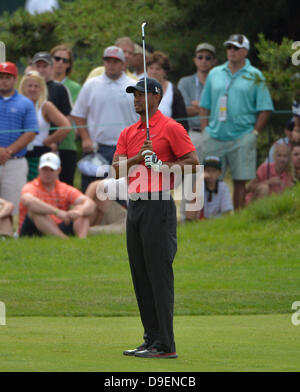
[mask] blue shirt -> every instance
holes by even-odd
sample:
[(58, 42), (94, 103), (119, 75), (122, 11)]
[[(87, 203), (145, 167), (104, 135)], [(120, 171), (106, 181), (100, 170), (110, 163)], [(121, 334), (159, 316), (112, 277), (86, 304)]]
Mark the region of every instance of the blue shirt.
[[(244, 135), (253, 131), (256, 122), (257, 116), (260, 111), (273, 111), (274, 109), (271, 97), (268, 89), (265, 83), (263, 75), (257, 68), (253, 67), (248, 59), (245, 59), (245, 66), (236, 73), (232, 74), (228, 66), (228, 62), (211, 70), (207, 78), (202, 95), (200, 106), (206, 109), (210, 110), (209, 124), (205, 129), (211, 137), (220, 140), (234, 140)], [(227, 106), (227, 117), (225, 121), (219, 121), (219, 106), (220, 98), (225, 95), (228, 95)]]
[[(33, 102), (31, 100), (15, 91), (14, 95), (8, 98), (4, 98), (0, 96), (0, 147), (8, 147), (18, 139), (25, 132), (33, 132), (38, 133), (38, 126), (36, 112)], [(23, 157), (26, 153), (26, 148), (25, 148), (14, 155), (18, 157)]]

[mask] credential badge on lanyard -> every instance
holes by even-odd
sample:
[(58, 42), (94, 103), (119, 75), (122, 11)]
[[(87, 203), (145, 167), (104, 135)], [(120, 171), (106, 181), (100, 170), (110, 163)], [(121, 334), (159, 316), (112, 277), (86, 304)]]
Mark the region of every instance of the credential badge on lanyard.
[(234, 80), (234, 78), (231, 78), (228, 82), (226, 86), (226, 90), (224, 95), (220, 97), (219, 104), (219, 121), (226, 121), (227, 117), (227, 111), (228, 93), (229, 89), (231, 86)]

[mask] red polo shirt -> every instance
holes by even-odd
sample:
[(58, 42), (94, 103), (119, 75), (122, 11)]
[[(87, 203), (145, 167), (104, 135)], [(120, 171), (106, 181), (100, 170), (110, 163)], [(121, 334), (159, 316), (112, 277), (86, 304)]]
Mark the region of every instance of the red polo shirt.
[[(149, 132), (152, 143), (153, 150), (162, 162), (174, 162), (186, 154), (196, 150), (183, 126), (171, 118), (167, 117), (158, 110), (149, 120)], [(162, 191), (166, 190), (173, 189), (174, 185), (174, 177), (172, 174), (169, 178), (167, 175), (162, 176), (162, 173), (157, 173), (152, 170), (145, 167), (144, 162), (142, 162), (129, 173), (129, 193), (152, 192)], [(124, 129), (121, 133), (117, 145), (115, 155), (124, 155), (129, 159), (138, 154), (146, 138), (146, 125), (141, 120), (129, 127)]]

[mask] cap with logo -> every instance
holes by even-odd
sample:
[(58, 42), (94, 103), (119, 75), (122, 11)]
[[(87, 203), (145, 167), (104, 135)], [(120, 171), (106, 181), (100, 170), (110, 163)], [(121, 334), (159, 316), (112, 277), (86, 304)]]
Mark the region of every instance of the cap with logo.
[[(163, 90), (161, 85), (156, 79), (152, 78), (147, 78), (147, 92), (161, 95), (161, 98), (163, 95)], [(129, 93), (133, 93), (136, 91), (145, 92), (145, 82), (143, 77), (135, 86), (129, 86), (126, 88), (126, 92)]]
[(250, 49), (250, 43), (246, 36), (245, 35), (237, 34), (233, 34), (235, 35), (230, 35), (230, 36), (227, 41), (224, 42), (224, 46), (231, 44), (239, 48), (244, 48), (248, 50)]
[(199, 44), (198, 44), (195, 50), (195, 53), (197, 53), (203, 50), (209, 51), (210, 52), (214, 55), (216, 55), (216, 50), (214, 46), (208, 43), (201, 43)]
[(119, 60), (124, 63), (125, 63), (125, 57), (124, 53), (122, 49), (116, 46), (111, 46), (109, 47), (108, 47), (104, 50), (103, 59), (110, 58), (118, 59)]
[(53, 59), (49, 52), (39, 52), (35, 54), (32, 60), (32, 64), (34, 64), (39, 61), (43, 61), (51, 65), (53, 64)]
[(208, 167), (212, 167), (221, 170), (221, 159), (219, 157), (213, 156), (209, 156), (204, 159), (204, 168)]
[(3, 73), (13, 75), (15, 77), (17, 77), (18, 73), (18, 70), (15, 64), (11, 62), (3, 62), (1, 63), (0, 64), (0, 73)]
[(55, 154), (51, 152), (49, 153), (43, 154), (40, 159), (39, 166), (40, 169), (45, 167), (49, 167), (54, 170), (58, 170), (61, 166), (61, 162), (59, 157)]

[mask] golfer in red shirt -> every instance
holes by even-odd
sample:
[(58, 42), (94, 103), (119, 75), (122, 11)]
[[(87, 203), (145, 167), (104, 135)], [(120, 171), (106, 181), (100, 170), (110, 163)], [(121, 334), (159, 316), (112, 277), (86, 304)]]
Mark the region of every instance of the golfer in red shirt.
[(140, 80), (136, 85), (127, 87), (126, 92), (134, 94), (134, 100), (135, 110), (141, 117), (138, 122), (122, 131), (118, 141), (113, 163), (117, 178), (124, 176), (129, 176), (129, 200), (127, 222), (127, 247), (131, 272), (142, 323), (144, 328), (144, 343), (135, 349), (124, 351), (124, 355), (147, 358), (177, 358), (173, 329), (174, 287), (174, 281), (172, 265), (177, 249), (176, 224), (176, 206), (170, 195), (170, 190), (173, 186), (173, 177), (167, 176), (169, 183), (163, 180), (163, 176), (176, 164), (182, 172), (184, 165), (192, 165), (194, 171), (199, 163), (194, 147), (184, 127), (172, 119), (162, 114), (158, 109), (159, 104), (162, 98), (162, 87), (156, 79), (147, 78), (147, 90), (150, 140), (146, 140), (146, 112), (144, 79)]

